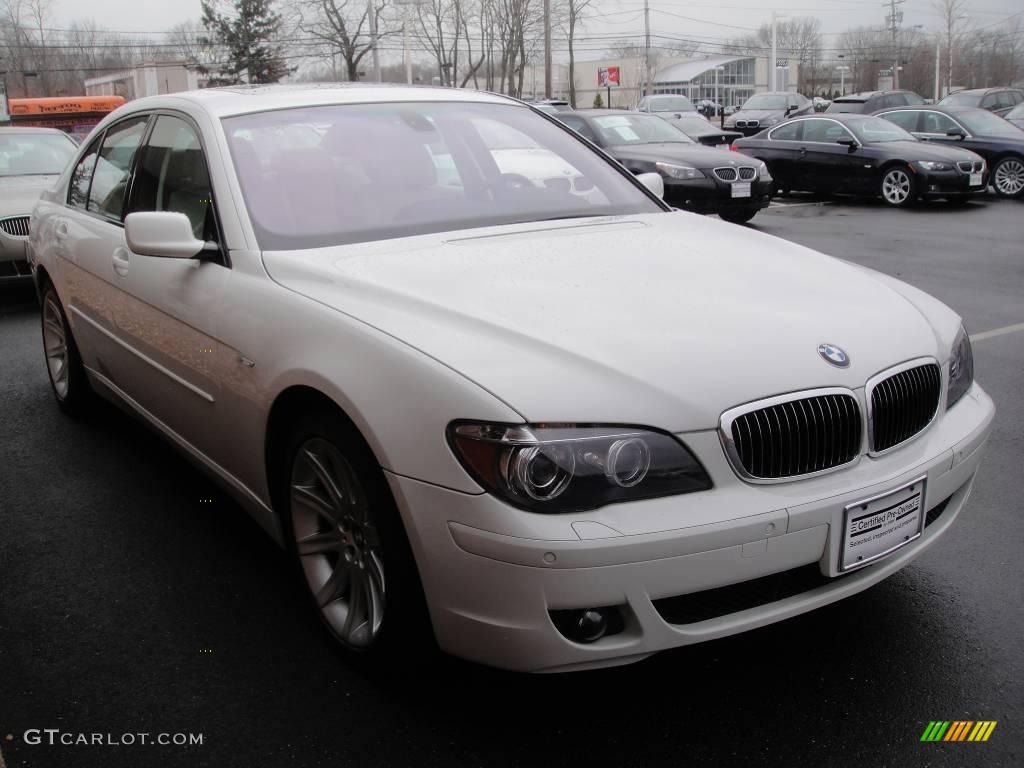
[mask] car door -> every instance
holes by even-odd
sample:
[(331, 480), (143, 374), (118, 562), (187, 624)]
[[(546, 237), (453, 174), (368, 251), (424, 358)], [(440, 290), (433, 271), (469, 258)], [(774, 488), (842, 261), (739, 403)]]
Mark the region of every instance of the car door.
[(821, 118), (814, 118), (803, 121), (803, 129), (797, 161), (801, 170), (801, 184), (805, 188), (821, 192), (833, 192), (856, 187), (858, 178), (856, 168), (860, 161), (854, 148), (837, 143), (842, 138), (854, 139), (853, 135), (838, 121)]
[(215, 337), (228, 275), (226, 251), (213, 245), (221, 242), (207, 162), (197, 127), (185, 115), (170, 113), (156, 114), (144, 146), (140, 150), (126, 212), (175, 212), (187, 215), (195, 237), (211, 245), (199, 258), (185, 259), (144, 256), (123, 248), (120, 262), (115, 262), (115, 281), (120, 295), (114, 319), (117, 336), (125, 351), (119, 386), (140, 406), (207, 457), (221, 455), (226, 427), (223, 421), (221, 369), (234, 354), (226, 351)]
[(126, 384), (122, 362), (125, 352), (118, 339), (116, 318), (123, 305), (123, 298), (117, 286), (116, 264), (126, 249), (122, 218), (133, 163), (148, 126), (149, 115), (135, 115), (113, 124), (90, 144), (73, 171), (65, 208), (55, 225), (58, 255), (62, 257), (61, 278), (66, 294), (64, 298), (70, 322), (81, 349), (84, 363), (92, 372), (118, 387)]

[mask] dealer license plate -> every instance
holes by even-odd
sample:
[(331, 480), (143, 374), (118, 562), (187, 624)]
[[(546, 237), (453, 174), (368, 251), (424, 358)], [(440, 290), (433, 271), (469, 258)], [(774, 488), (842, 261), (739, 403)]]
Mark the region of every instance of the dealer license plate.
[(844, 510), (844, 524), (841, 555), (839, 566), (841, 571), (853, 569), (882, 558), (919, 537), (924, 525), (925, 478), (923, 477), (894, 491), (846, 506)]
[(731, 145), (730, 143), (720, 143), (716, 145), (716, 148), (723, 149), (729, 149)]
[(749, 198), (751, 195), (751, 186), (750, 182), (742, 182), (740, 183), (733, 183), (731, 190), (731, 198)]
[(969, 177), (969, 185), (973, 187), (974, 186), (981, 186), (983, 182), (983, 173), (971, 173)]

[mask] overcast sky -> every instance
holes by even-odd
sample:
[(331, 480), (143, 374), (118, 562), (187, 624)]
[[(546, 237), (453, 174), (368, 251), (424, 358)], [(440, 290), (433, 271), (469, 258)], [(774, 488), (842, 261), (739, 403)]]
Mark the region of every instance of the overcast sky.
[[(652, 33), (707, 41), (711, 44), (746, 34), (770, 19), (772, 9), (789, 16), (816, 15), (822, 20), (825, 49), (836, 41), (836, 34), (849, 27), (861, 25), (883, 25), (887, 11), (882, 8), (881, 0), (721, 0), (650, 0)], [(162, 32), (178, 22), (200, 19), (200, 0), (55, 0), (54, 26), (61, 27), (72, 20), (92, 18), (102, 27), (114, 30), (136, 32)], [(643, 33), (643, 0), (594, 0), (594, 13), (581, 35), (638, 35)], [(1024, 21), (1024, 9), (1020, 0), (967, 0), (974, 26), (996, 29), (1009, 18)], [(903, 26), (921, 24), (930, 30), (938, 29), (941, 16), (935, 9), (933, 0), (908, 0), (901, 8), (904, 12)], [(580, 58), (598, 58), (603, 40), (582, 44)]]

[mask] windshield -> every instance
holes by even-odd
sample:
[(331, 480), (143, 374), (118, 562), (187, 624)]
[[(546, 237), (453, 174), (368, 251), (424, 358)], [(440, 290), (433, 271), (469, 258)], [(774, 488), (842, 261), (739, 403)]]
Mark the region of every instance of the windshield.
[(978, 111), (966, 111), (956, 113), (956, 117), (964, 124), (971, 133), (980, 135), (1010, 137), (1024, 140), (1024, 134), (1021, 129), (999, 116), (987, 111), (980, 110)]
[(694, 143), (686, 135), (666, 121), (654, 115), (632, 114), (597, 116), (591, 122), (601, 136), (603, 143), (611, 146), (664, 143)]
[(860, 113), (864, 111), (865, 106), (865, 102), (861, 100), (851, 101), (834, 100), (825, 111), (831, 113)]
[(852, 119), (845, 125), (864, 143), (877, 143), (897, 141), (917, 141), (911, 134), (894, 124), (882, 118), (871, 117), (863, 120)]
[(0, 176), (45, 175), (60, 174), (75, 152), (77, 147), (72, 139), (62, 134), (40, 133), (14, 133), (0, 132)]
[(961, 93), (956, 93), (947, 96), (937, 103), (941, 105), (972, 106), (979, 106), (982, 96), (981, 94)]
[(763, 94), (750, 97), (742, 106), (742, 110), (785, 110), (787, 106), (787, 97)]
[[(295, 250), (505, 224), (566, 218), (658, 212), (664, 210), (609, 162), (569, 132), (521, 105), (411, 102), (296, 108), (225, 118), (223, 122), (244, 197), (261, 247), (270, 250)], [(281, 144), (263, 138), (286, 133), (308, 136), (313, 131), (316, 142)]]
[(694, 111), (695, 107), (688, 98), (680, 96), (674, 96), (672, 97), (662, 97), (652, 98), (648, 100), (646, 105), (648, 110), (652, 112)]

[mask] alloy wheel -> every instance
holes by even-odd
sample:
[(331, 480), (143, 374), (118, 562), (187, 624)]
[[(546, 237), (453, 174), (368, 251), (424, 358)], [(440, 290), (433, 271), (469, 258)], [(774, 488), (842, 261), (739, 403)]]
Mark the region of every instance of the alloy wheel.
[(882, 192), (883, 196), (888, 203), (895, 205), (900, 205), (906, 202), (910, 194), (911, 188), (911, 181), (907, 173), (901, 169), (894, 169), (885, 174), (882, 185)]
[(1024, 162), (1015, 158), (1011, 158), (1003, 161), (998, 164), (994, 172), (993, 184), (1000, 194), (1006, 196), (1014, 196), (1024, 191)]
[(363, 486), (348, 460), (333, 444), (321, 438), (311, 438), (301, 445), (293, 462), (290, 488), (292, 532), (298, 557), (309, 588), (325, 621), (342, 643), (357, 650), (371, 647), (380, 632), (385, 610), (385, 579), (379, 532)]
[(54, 294), (50, 291), (45, 298), (43, 308), (43, 336), (45, 353), (49, 374), (57, 397), (61, 400), (67, 399), (69, 389), (69, 378), (70, 364), (67, 334), (61, 311)]

